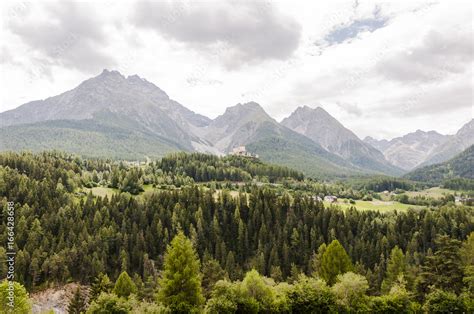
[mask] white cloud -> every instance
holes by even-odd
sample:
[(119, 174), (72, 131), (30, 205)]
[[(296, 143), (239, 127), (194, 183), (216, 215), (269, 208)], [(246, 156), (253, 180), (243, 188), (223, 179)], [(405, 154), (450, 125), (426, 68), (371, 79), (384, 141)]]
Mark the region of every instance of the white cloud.
[[(182, 104), (197, 112), (213, 117), (222, 113), (226, 108), (239, 102), (256, 100), (275, 118), (281, 119), (301, 105), (315, 106), (320, 104), (359, 136), (392, 137), (418, 129), (434, 129), (442, 133), (453, 133), (472, 116), (472, 43), (472, 4), (468, 1), (452, 3), (350, 1), (314, 2), (298, 5), (293, 2), (266, 2), (258, 6), (245, 2), (181, 2), (177, 5), (159, 3), (114, 1), (85, 3), (46, 2), (42, 3), (2, 2), (0, 8), (4, 24), (0, 31), (1, 83), (3, 90), (0, 111), (10, 109), (28, 101), (55, 95), (74, 87), (94, 73), (99, 74), (102, 68), (114, 68), (127, 75), (137, 74), (153, 82)], [(68, 34), (75, 34), (71, 42)]]

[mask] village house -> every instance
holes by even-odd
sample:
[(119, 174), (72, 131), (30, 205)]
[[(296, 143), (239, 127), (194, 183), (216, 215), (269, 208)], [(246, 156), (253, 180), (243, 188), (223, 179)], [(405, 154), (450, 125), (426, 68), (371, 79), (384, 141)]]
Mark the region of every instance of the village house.
[(332, 195), (328, 195), (324, 197), (324, 201), (326, 201), (332, 203), (337, 202), (337, 197)]

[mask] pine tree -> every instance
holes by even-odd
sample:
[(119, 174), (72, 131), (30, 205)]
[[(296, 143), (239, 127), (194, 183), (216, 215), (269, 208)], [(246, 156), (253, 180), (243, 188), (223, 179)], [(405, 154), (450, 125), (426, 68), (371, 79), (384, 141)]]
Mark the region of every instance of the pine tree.
[(132, 294), (136, 294), (137, 292), (137, 288), (135, 284), (130, 277), (127, 272), (123, 271), (120, 275), (117, 280), (114, 287), (113, 291), (117, 296), (126, 298)]
[(382, 283), (382, 292), (388, 292), (395, 282), (396, 283), (400, 275), (404, 275), (406, 271), (407, 267), (407, 262), (402, 250), (397, 246), (392, 249), (389, 260), (387, 264), (387, 270), (385, 276), (385, 278)]
[(107, 274), (100, 273), (94, 280), (91, 286), (90, 296), (90, 300), (91, 302), (97, 299), (99, 295), (103, 292), (107, 292), (106, 293), (110, 292), (112, 288), (112, 284)]
[(318, 251), (313, 254), (311, 261), (311, 265), (310, 265), (313, 278), (321, 275), (321, 264), (323, 255), (326, 250), (327, 247), (325, 243), (324, 243), (319, 246)]
[(78, 286), (75, 291), (73, 296), (69, 302), (67, 310), (69, 314), (79, 314), (84, 313), (87, 309), (87, 304), (86, 299), (81, 290), (79, 286)]
[(458, 293), (461, 291), (462, 285), (463, 271), (460, 258), (460, 240), (452, 239), (446, 235), (442, 235), (435, 240), (436, 250), (432, 255), (427, 256), (417, 283), (417, 289), (419, 293), (423, 294), (428, 291), (429, 286), (434, 286), (437, 288)]
[(173, 239), (167, 249), (164, 260), (164, 266), (161, 278), (159, 282), (159, 288), (158, 299), (166, 305), (170, 307), (174, 312), (190, 312), (203, 304), (204, 300), (202, 294), (201, 285), (200, 262), (190, 240), (180, 231)]
[(470, 293), (474, 293), (474, 232), (471, 232), (466, 241), (463, 242), (460, 250), (460, 254), (464, 275), (463, 281), (467, 288)]
[(345, 273), (352, 270), (353, 266), (350, 258), (338, 240), (333, 240), (327, 247), (322, 257), (321, 266), (321, 275), (324, 280), (330, 285), (334, 284), (336, 279), (337, 275)]
[(220, 265), (218, 261), (214, 259), (209, 259), (203, 263), (202, 270), (203, 277), (202, 280), (202, 285), (204, 289), (205, 296), (210, 296), (211, 291), (215, 283), (220, 280), (225, 278), (227, 275)]

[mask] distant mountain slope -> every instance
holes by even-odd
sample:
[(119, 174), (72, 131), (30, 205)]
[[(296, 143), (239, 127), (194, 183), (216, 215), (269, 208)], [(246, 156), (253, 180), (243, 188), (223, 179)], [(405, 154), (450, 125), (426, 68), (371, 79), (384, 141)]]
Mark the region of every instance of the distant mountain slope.
[(363, 141), (366, 143), (372, 146), (381, 152), (383, 152), (390, 146), (390, 142), (389, 141), (385, 139), (379, 140), (373, 138), (369, 136), (368, 136), (363, 139)]
[(446, 140), (447, 137), (434, 131), (425, 132), (418, 129), (416, 132), (406, 134), (404, 136), (395, 138), (389, 141), (385, 140), (378, 141), (370, 137), (366, 137), (363, 141), (382, 151), (386, 159), (392, 164), (406, 170), (410, 170), (421, 164), (429, 155), (433, 151)]
[(305, 106), (298, 108), (288, 117), (283, 120), (281, 124), (309, 138), (330, 152), (338, 155), (357, 166), (371, 171), (375, 171), (388, 174), (400, 174), (402, 171), (387, 162), (383, 154), (375, 148), (359, 139), (353, 132), (346, 128), (338, 121), (323, 109), (319, 107), (314, 109)]
[(469, 147), (474, 144), (474, 118), (471, 121), (467, 123), (454, 135), (449, 137), (440, 145), (433, 150), (426, 159), (420, 166), (424, 166), (442, 162), (450, 159)]
[(0, 151), (21, 151), (25, 150), (36, 152), (47, 150), (59, 150), (78, 154), (83, 156), (135, 160), (142, 160), (147, 156), (151, 158), (161, 157), (168, 153), (187, 149), (178, 144), (149, 132), (142, 132), (114, 126), (108, 126), (91, 119), (86, 120), (59, 120), (39, 122), (31, 124), (16, 125), (5, 128), (0, 128)]
[(257, 154), (264, 160), (292, 167), (309, 175), (324, 175), (341, 176), (353, 174), (362, 174), (362, 170), (355, 167), (340, 157), (329, 152), (306, 137), (281, 125), (267, 114), (260, 105), (254, 102), (240, 104), (227, 108), (224, 114), (218, 117), (207, 126), (202, 129), (200, 134), (213, 145), (224, 152), (230, 152), (235, 146), (246, 145), (249, 151)]
[(427, 166), (417, 169), (405, 175), (406, 178), (416, 181), (435, 183), (440, 183), (448, 179), (459, 178), (474, 179), (474, 144), (453, 158), (445, 162)]
[(101, 74), (85, 81), (75, 88), (59, 95), (42, 100), (30, 102), (15, 109), (0, 114), (0, 127), (56, 120), (78, 120), (91, 119), (99, 123), (121, 127), (125, 121), (129, 130), (147, 131), (160, 137), (171, 139), (181, 147), (192, 150), (193, 146), (192, 142), (200, 141), (192, 132), (192, 128), (204, 126), (209, 123), (210, 119), (194, 113), (178, 103), (170, 99), (166, 93), (153, 84), (135, 75), (126, 78), (116, 71), (104, 70)]

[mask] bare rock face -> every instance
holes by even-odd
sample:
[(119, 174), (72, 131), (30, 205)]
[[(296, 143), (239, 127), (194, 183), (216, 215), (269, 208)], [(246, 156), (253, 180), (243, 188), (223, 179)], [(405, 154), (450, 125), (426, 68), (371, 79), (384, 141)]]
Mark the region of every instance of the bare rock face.
[(204, 138), (208, 141), (217, 149), (222, 152), (228, 152), (232, 150), (232, 148), (246, 144), (252, 137), (260, 126), (265, 122), (277, 125), (279, 124), (267, 114), (260, 105), (254, 102), (250, 102), (248, 103), (235, 105), (226, 109), (225, 113), (213, 120), (201, 133)]
[(318, 107), (314, 109), (306, 106), (299, 108), (281, 122), (285, 126), (311, 139), (330, 152), (338, 155), (357, 166), (373, 170), (395, 174), (400, 171), (388, 163), (382, 153), (372, 146), (359, 139), (353, 132), (346, 128), (338, 121), (322, 108)]
[(426, 159), (421, 165), (424, 166), (438, 163), (446, 161), (452, 158), (469, 147), (474, 144), (474, 119), (465, 124), (456, 134), (452, 136), (448, 136), (446, 140), (437, 147), (428, 155)]
[(444, 135), (440, 134), (435, 131), (429, 131), (427, 132), (419, 130), (391, 140), (376, 140), (370, 137), (366, 137), (364, 141), (383, 152), (386, 159), (393, 164), (405, 170), (411, 170), (416, 168), (446, 161), (450, 159), (474, 144), (474, 119), (467, 123), (454, 135)]
[(395, 138), (389, 141), (388, 145), (383, 152), (386, 158), (392, 163), (406, 170), (410, 170), (421, 164), (433, 150), (446, 140), (446, 136), (440, 134), (434, 131), (426, 132), (419, 130), (415, 132), (407, 134), (402, 137)]

